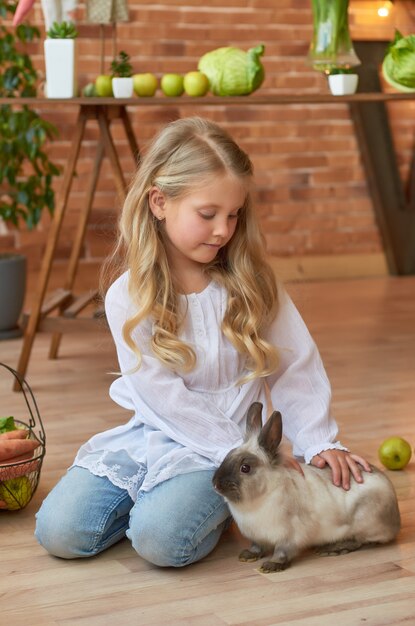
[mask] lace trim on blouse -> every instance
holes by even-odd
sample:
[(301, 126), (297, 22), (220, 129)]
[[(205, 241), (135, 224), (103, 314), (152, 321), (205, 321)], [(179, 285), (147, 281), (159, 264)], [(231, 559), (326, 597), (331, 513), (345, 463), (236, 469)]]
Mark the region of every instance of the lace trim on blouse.
[(119, 451), (115, 453), (111, 451), (100, 451), (95, 453), (89, 454), (83, 458), (76, 459), (76, 465), (89, 470), (92, 474), (103, 477), (106, 477), (116, 486), (127, 491), (132, 500), (135, 502), (137, 498), (137, 494), (142, 484), (147, 473), (147, 469), (145, 465), (132, 460), (124, 451)]

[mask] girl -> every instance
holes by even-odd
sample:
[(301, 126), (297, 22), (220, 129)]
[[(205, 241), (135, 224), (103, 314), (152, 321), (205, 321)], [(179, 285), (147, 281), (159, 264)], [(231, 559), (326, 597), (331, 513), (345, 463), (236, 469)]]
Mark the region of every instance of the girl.
[(111, 399), (134, 414), (127, 423), (92, 437), (79, 451), (72, 467), (47, 497), (37, 515), (36, 538), (50, 553), (65, 558), (84, 557), (97, 554), (127, 535), (138, 555), (160, 566), (183, 566), (201, 559), (213, 549), (229, 519), (229, 510), (210, 482), (214, 471), (230, 449), (242, 443), (246, 411), (253, 401), (266, 402), (266, 385), (274, 405), (284, 416), (284, 428), (296, 455), (319, 467), (330, 465), (334, 483), (348, 490), (351, 473), (358, 482), (362, 481), (360, 466), (370, 472), (369, 464), (336, 442), (337, 427), (330, 414), (330, 387), (318, 351), (295, 307), (281, 286), (277, 286), (264, 254), (264, 247), (251, 203), (252, 162), (227, 133), (213, 123), (196, 117), (172, 122), (160, 133), (144, 158), (132, 184), (122, 212), (119, 239), (111, 263), (118, 259), (117, 278), (108, 289), (105, 300), (106, 315), (116, 346), (121, 374), (110, 387)]

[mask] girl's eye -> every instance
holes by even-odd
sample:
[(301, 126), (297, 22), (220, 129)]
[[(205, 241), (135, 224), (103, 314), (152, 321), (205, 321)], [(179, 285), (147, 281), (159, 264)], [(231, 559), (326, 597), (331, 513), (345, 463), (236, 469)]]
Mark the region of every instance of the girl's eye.
[(243, 473), (249, 473), (251, 470), (250, 464), (244, 463), (240, 466), (240, 471)]
[[(215, 214), (209, 214), (199, 213), (199, 214), (202, 218), (203, 219), (208, 220), (212, 220), (215, 216)], [(232, 214), (228, 216), (228, 219), (233, 220), (239, 219), (238, 218), (239, 214)]]

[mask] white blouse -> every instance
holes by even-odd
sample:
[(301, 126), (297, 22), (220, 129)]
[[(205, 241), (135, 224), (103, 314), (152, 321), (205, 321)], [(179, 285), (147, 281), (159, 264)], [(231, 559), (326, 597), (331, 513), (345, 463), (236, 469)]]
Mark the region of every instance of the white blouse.
[(330, 414), (331, 389), (317, 348), (296, 308), (283, 287), (279, 286), (280, 308), (266, 338), (279, 349), (280, 363), (278, 371), (266, 379), (257, 379), (241, 385), (236, 384), (244, 373), (244, 360), (221, 332), (221, 323), (227, 306), (227, 294), (224, 288), (213, 281), (201, 292), (180, 296), (186, 317), (179, 337), (193, 346), (197, 357), (196, 367), (189, 373), (178, 375), (165, 368), (151, 352), (152, 320), (148, 319), (135, 328), (133, 337), (142, 354), (142, 365), (137, 371), (129, 373), (136, 365), (136, 356), (122, 339), (123, 323), (135, 313), (128, 292), (128, 271), (111, 284), (105, 299), (106, 315), (116, 346), (121, 374), (111, 385), (109, 395), (117, 404), (133, 413), (128, 422), (94, 436), (80, 448), (73, 465), (85, 467), (98, 476), (107, 476), (112, 483), (127, 490), (134, 502), (139, 489), (147, 491), (157, 484), (178, 474), (218, 467), (228, 451), (243, 442), (246, 413), (251, 403), (258, 400), (267, 406), (266, 384), (269, 388), (273, 407), (282, 412), (284, 433), (293, 445), (293, 454), (309, 462), (315, 454), (331, 448), (346, 449), (336, 441), (337, 426)]

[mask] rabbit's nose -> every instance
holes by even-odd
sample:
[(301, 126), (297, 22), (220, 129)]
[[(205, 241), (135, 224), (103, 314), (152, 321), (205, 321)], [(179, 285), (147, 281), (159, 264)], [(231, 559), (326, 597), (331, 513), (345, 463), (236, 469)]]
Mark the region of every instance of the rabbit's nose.
[(235, 486), (233, 482), (225, 478), (221, 478), (219, 477), (215, 479), (213, 479), (213, 486), (215, 490), (215, 491), (222, 495), (226, 495), (227, 493), (235, 488)]
[(215, 474), (213, 477), (212, 482), (213, 486), (215, 490), (216, 491), (221, 494), (226, 487), (225, 482), (221, 477)]
[(212, 482), (214, 487), (215, 491), (219, 491), (220, 487), (220, 480), (214, 478)]

